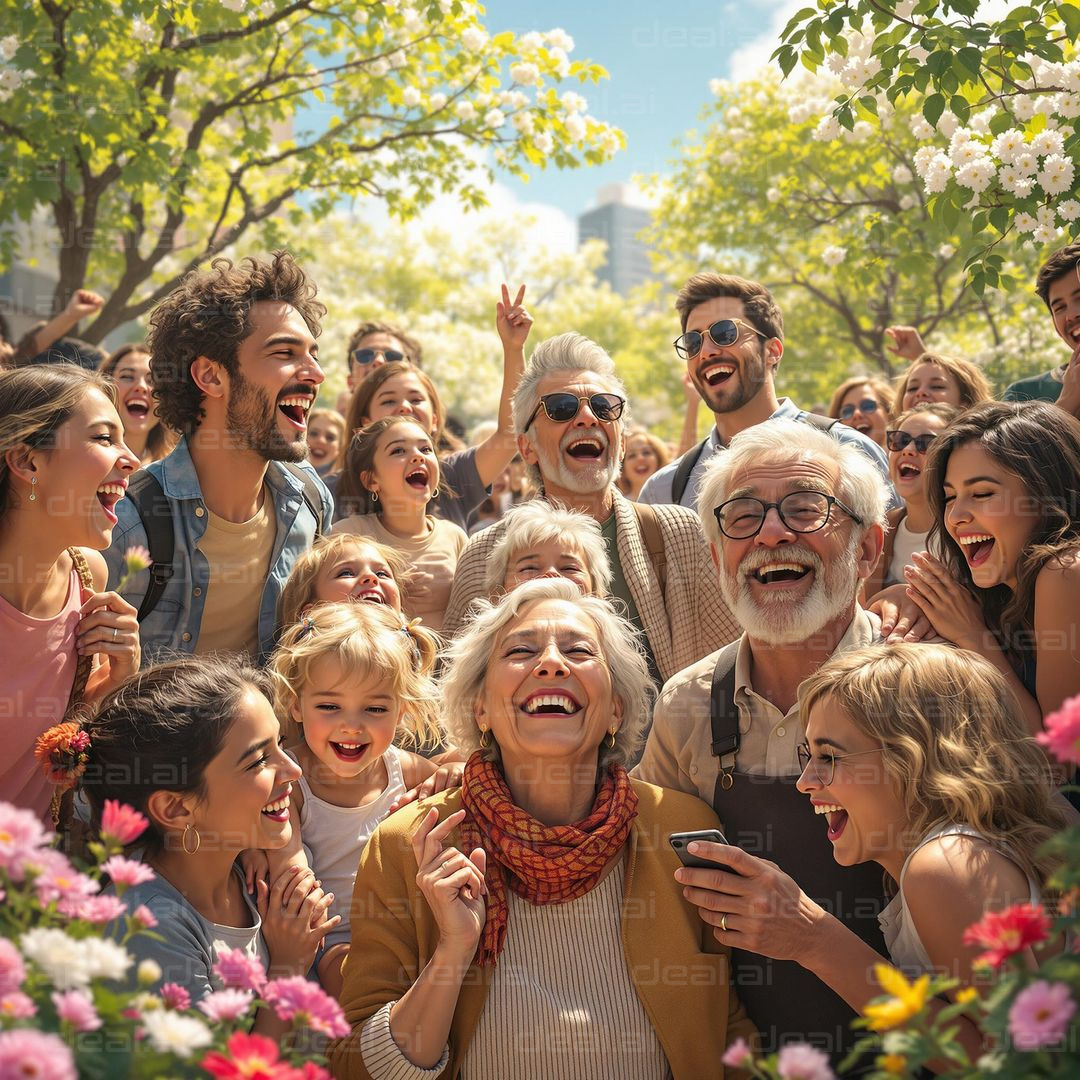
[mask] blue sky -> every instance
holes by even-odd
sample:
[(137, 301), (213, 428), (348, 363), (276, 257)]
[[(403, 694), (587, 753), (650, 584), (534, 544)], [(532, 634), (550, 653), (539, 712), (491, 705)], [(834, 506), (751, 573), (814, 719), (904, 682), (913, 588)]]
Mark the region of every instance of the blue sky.
[(573, 58), (596, 61), (608, 69), (611, 79), (583, 89), (592, 115), (621, 127), (628, 139), (627, 149), (606, 166), (537, 172), (526, 185), (502, 175), (497, 177), (523, 201), (553, 204), (573, 218), (587, 208), (601, 184), (628, 181), (634, 174), (664, 172), (678, 152), (673, 143), (697, 123), (701, 107), (710, 100), (709, 79), (728, 77), (767, 59), (773, 39), (768, 35), (783, 12), (794, 8), (783, 0), (679, 0), (666, 3), (650, 0), (487, 0), (483, 21), (490, 32), (540, 30), (562, 27), (575, 39)]

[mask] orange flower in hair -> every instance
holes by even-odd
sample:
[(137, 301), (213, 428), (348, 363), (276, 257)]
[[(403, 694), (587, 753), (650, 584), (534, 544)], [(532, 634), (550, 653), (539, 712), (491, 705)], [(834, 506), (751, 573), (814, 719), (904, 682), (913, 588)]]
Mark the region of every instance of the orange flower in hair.
[(67, 721), (51, 727), (40, 736), (35, 745), (34, 756), (40, 762), (48, 780), (62, 792), (72, 789), (85, 771), (89, 757), (90, 737), (77, 723)]

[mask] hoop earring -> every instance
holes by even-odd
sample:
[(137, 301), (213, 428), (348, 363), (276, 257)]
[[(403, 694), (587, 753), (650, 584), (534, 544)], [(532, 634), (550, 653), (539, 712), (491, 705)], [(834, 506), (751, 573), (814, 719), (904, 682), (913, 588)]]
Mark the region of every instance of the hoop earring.
[(31, 477), (31, 490), (28, 499), (29, 502), (37, 501), (36, 488), (38, 481), (37, 477)]
[(379, 499), (378, 493), (379, 492), (375, 491), (370, 492), (372, 502), (378, 503)]
[(490, 744), (490, 729), (482, 729), (480, 737), (480, 747), (486, 750)]
[(616, 743), (616, 729), (611, 729), (608, 734), (607, 744), (608, 748), (614, 748)]
[[(182, 848), (185, 853), (189, 855), (193, 855), (198, 852), (201, 845), (201, 837), (196, 827), (189, 823), (185, 826), (185, 828), (182, 838)], [(188, 835), (190, 830), (194, 830), (195, 838), (195, 847), (189, 849), (188, 844)]]
[(439, 496), (439, 491), (438, 486), (432, 490), (431, 499), (437, 499)]

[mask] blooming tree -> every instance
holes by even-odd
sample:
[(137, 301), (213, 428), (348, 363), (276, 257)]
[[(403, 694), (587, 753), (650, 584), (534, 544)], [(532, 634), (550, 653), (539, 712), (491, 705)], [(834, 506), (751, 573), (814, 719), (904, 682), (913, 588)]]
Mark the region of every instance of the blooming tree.
[(986, 17), (978, 0), (820, 0), (792, 16), (774, 56), (786, 76), (800, 61), (813, 72), (825, 66), (842, 84), (819, 118), (818, 135), (832, 141), (864, 124), (877, 138), (892, 110), (909, 104), (918, 110), (911, 129), (921, 144), (915, 162), (932, 217), (959, 235), (958, 256), (965, 262), (975, 292), (1017, 283), (1008, 266), (1011, 250), (1029, 240), (1041, 248), (1057, 246), (1076, 235), (1080, 213), (1080, 179), (1074, 168), (1080, 131), (1080, 60), (1074, 45), (1080, 30), (1080, 5), (1052, 0), (1000, 6), (1001, 18)]
[[(297, 225), (325, 216), (343, 197), (379, 197), (399, 217), (409, 217), (439, 194), (451, 194), (467, 208), (484, 204), (484, 187), (464, 165), (479, 152), (515, 176), (550, 163), (563, 168), (604, 161), (623, 145), (621, 132), (589, 116), (584, 96), (560, 84), (594, 82), (605, 74), (598, 65), (571, 59), (574, 41), (563, 31), (488, 34), (471, 0), (328, 0), (85, 0), (28, 5), (20, 0), (0, 0), (0, 159), (0, 224), (35, 223), (46, 214), (59, 265), (56, 305), (87, 282), (98, 282), (109, 298), (83, 336), (97, 343), (109, 330), (146, 312), (189, 271), (234, 243), (250, 229), (262, 227), (263, 246), (273, 246), (284, 220)], [(19, 233), (0, 229), (0, 267), (12, 261)]]

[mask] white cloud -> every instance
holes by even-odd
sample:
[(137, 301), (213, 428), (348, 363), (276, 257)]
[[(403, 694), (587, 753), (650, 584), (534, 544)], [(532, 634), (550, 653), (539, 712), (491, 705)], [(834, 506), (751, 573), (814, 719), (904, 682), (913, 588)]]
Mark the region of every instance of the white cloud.
[(759, 0), (751, 6), (759, 10), (762, 18), (768, 17), (768, 28), (758, 37), (740, 47), (730, 56), (730, 67), (726, 77), (736, 81), (754, 77), (760, 69), (769, 65), (769, 58), (780, 43), (780, 34), (792, 16), (801, 8), (806, 6), (805, 0)]

